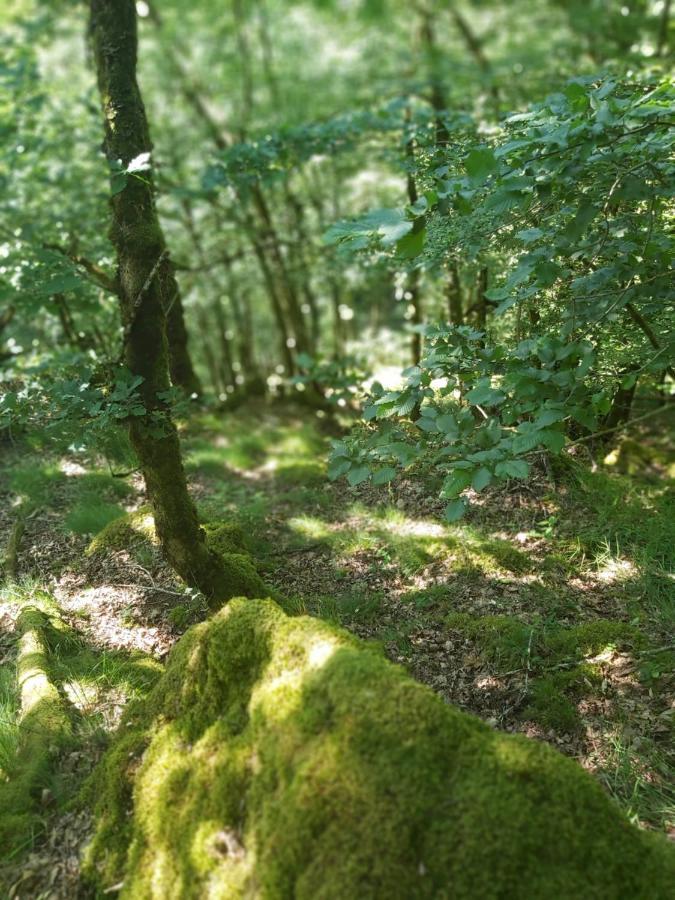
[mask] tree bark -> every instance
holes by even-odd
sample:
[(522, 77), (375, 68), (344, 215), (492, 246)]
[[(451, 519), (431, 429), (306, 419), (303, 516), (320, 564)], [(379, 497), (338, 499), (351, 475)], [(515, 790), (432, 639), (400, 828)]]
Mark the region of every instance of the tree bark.
[(482, 266), (479, 272), (476, 288), (475, 313), (475, 322), (476, 326), (479, 330), (484, 331), (486, 327), (488, 302), (486, 296), (486, 292), (488, 288), (488, 270), (487, 266)]
[[(632, 406), (637, 386), (638, 378), (636, 373), (635, 379), (630, 387), (626, 388), (620, 383), (616, 389), (612, 401), (611, 407), (603, 423), (603, 428), (612, 430), (617, 429), (629, 421), (631, 416)], [(625, 377), (636, 372), (637, 366), (627, 368), (622, 374)], [(615, 435), (610, 433), (609, 437), (610, 441)]]
[(452, 325), (459, 326), (464, 324), (461, 281), (457, 261), (453, 259), (448, 268), (448, 276), (446, 282), (446, 295), (448, 306), (448, 310), (449, 320)]
[[(129, 176), (125, 187), (111, 197), (111, 241), (116, 251), (118, 292), (124, 329), (126, 364), (132, 373), (143, 378), (139, 390), (146, 414), (129, 419), (130, 440), (138, 457), (153, 510), (158, 537), (167, 560), (185, 581), (201, 590), (213, 604), (235, 595), (259, 593), (261, 584), (253, 572), (224, 564), (225, 560), (209, 550), (187, 487), (178, 437), (168, 406), (162, 396), (170, 386), (166, 333), (167, 308), (176, 295), (177, 287), (155, 206), (152, 168), (139, 177)], [(104, 148), (109, 161), (127, 167), (131, 161), (152, 150), (145, 110), (136, 78), (137, 48), (137, 20), (134, 0), (90, 0), (90, 34), (104, 119)]]
[[(410, 301), (412, 308), (412, 321), (413, 327), (421, 325), (423, 319), (422, 304), (419, 287), (419, 269), (413, 268), (410, 273), (409, 292), (411, 296)], [(414, 142), (412, 138), (406, 142), (405, 150), (408, 169), (406, 183), (408, 200), (411, 205), (417, 201), (419, 196), (414, 175), (415, 165)], [(420, 362), (422, 353), (422, 336), (419, 330), (412, 331), (410, 344), (412, 364), (416, 365)]]
[(185, 323), (182, 302), (173, 272), (169, 278), (169, 287), (177, 292), (169, 303), (166, 318), (166, 330), (168, 346), (170, 376), (172, 384), (184, 390), (187, 395), (192, 397), (201, 395), (202, 387), (199, 379), (194, 369), (188, 347), (188, 333)]

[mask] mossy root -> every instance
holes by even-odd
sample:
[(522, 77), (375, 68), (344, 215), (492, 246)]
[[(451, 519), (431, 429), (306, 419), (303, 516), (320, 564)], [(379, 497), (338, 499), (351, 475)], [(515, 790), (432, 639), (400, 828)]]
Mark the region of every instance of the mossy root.
[(123, 881), (123, 898), (174, 898), (406, 898), (623, 898), (657, 900), (673, 896), (675, 856), (662, 837), (635, 829), (586, 772), (542, 743), (493, 731), (476, 718), (447, 705), (375, 651), (339, 629), (307, 617), (287, 617), (273, 601), (236, 599), (211, 619), (189, 630), (173, 651), (166, 673), (148, 699), (128, 711), (119, 734), (92, 781), (90, 797), (96, 797), (96, 832), (87, 856), (86, 873), (104, 889)]

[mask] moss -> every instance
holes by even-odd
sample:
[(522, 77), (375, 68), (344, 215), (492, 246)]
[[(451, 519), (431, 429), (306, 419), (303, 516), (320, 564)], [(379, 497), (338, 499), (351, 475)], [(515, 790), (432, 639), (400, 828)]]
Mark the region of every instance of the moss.
[(224, 569), (222, 592), (221, 596), (228, 598), (239, 596), (245, 596), (252, 597), (269, 594), (269, 590), (258, 573), (251, 557), (244, 553), (224, 553), (220, 555), (224, 565)]
[(220, 554), (231, 553), (242, 553), (247, 551), (247, 545), (243, 530), (237, 525), (233, 523), (217, 522), (206, 523), (202, 526), (207, 536), (207, 544), (209, 548)]
[(546, 625), (540, 622), (527, 624), (514, 617), (502, 615), (474, 616), (463, 613), (452, 613), (446, 617), (446, 624), (450, 629), (459, 631), (478, 644), (487, 658), (494, 662), (515, 666), (521, 664), (529, 653), (530, 662), (555, 663), (571, 657), (586, 656), (598, 653), (608, 646), (625, 645), (641, 646), (642, 638), (634, 627), (626, 623), (602, 619), (584, 622), (574, 626)]
[(532, 564), (527, 554), (515, 547), (506, 540), (496, 539), (482, 541), (479, 546), (480, 552), (491, 556), (496, 563), (505, 570), (515, 574), (521, 574), (532, 570)]
[(653, 452), (648, 448), (631, 439), (626, 438), (604, 458), (603, 463), (610, 467), (614, 466), (619, 473), (627, 475), (634, 475), (639, 474), (653, 462)]
[[(236, 596), (257, 596), (269, 594), (269, 590), (258, 574), (253, 560), (246, 550), (244, 532), (235, 524), (214, 522), (203, 525), (208, 549), (219, 557), (219, 580), (217, 593), (213, 591), (212, 602), (216, 608), (229, 598)], [(159, 544), (151, 510), (147, 507), (142, 507), (112, 522), (91, 540), (86, 552), (86, 556), (125, 549), (137, 552)]]
[(119, 505), (102, 502), (97, 497), (87, 497), (78, 503), (69, 511), (64, 520), (64, 524), (67, 529), (77, 534), (90, 535), (99, 532), (112, 522), (124, 516), (124, 511)]
[(625, 645), (640, 646), (643, 642), (643, 638), (635, 628), (627, 623), (612, 620), (598, 619), (580, 623), (573, 627), (552, 629), (546, 633), (546, 646), (549, 653), (559, 656), (571, 656), (580, 652), (585, 655), (597, 654), (609, 646)]
[(675, 873), (675, 856), (663, 838), (634, 829), (586, 772), (543, 744), (493, 731), (478, 720), (447, 705), (371, 649), (335, 627), (306, 617), (289, 618), (271, 601), (234, 600), (217, 615), (187, 632), (171, 655), (166, 674), (146, 702), (130, 709), (89, 790), (98, 798), (95, 835), (87, 853), (85, 872), (102, 890), (122, 881), (124, 898), (387, 898), (588, 898), (627, 897), (654, 900), (669, 897)]
[(140, 545), (158, 545), (152, 512), (148, 506), (143, 506), (138, 509), (112, 521), (107, 525), (92, 539), (85, 552), (88, 557), (98, 553), (125, 550)]
[(463, 613), (452, 613), (446, 617), (446, 624), (450, 629), (462, 632), (465, 636), (478, 643), (485, 656), (491, 661), (511, 666), (520, 664), (527, 652), (533, 628), (513, 617), (502, 615), (493, 615), (476, 617)]
[(553, 729), (561, 733), (577, 731), (580, 726), (580, 721), (575, 701), (579, 700), (589, 688), (597, 687), (603, 680), (596, 667), (588, 665), (579, 665), (569, 670), (550, 673), (534, 680), (531, 685), (529, 701), (521, 715), (523, 719), (535, 721), (543, 727)]

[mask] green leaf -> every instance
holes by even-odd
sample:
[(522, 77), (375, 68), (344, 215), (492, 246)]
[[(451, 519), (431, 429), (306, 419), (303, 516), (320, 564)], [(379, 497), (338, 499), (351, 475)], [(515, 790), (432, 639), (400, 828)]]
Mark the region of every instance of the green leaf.
[(371, 474), (371, 470), (369, 466), (362, 465), (350, 470), (347, 475), (347, 480), (351, 486), (355, 486), (367, 480)]
[(470, 177), (484, 180), (497, 169), (498, 163), (493, 151), (489, 148), (475, 148), (470, 152), (465, 161), (465, 168)]
[(123, 191), (127, 185), (128, 177), (126, 172), (121, 171), (119, 172), (114, 172), (111, 176), (110, 188), (111, 190), (111, 196), (115, 196)]
[(451, 433), (457, 431), (457, 422), (454, 416), (450, 414), (443, 414), (436, 419), (437, 430), (444, 433)]
[(382, 485), (391, 482), (395, 477), (397, 473), (393, 467), (386, 467), (376, 471), (373, 475), (372, 481), (374, 485)]
[(492, 474), (489, 469), (482, 467), (475, 472), (472, 481), (472, 486), (477, 492), (483, 489), (488, 485), (489, 485), (492, 479)]
[(505, 401), (506, 395), (501, 391), (493, 388), (486, 384), (478, 386), (466, 394), (466, 399), (473, 404), (484, 405), (500, 405)]
[(500, 288), (491, 288), (486, 291), (484, 295), (487, 299), (495, 302), (499, 302), (505, 300), (509, 295), (507, 290), (502, 287)]
[(462, 518), (466, 511), (467, 505), (464, 500), (455, 500), (447, 504), (444, 515), (447, 521), (452, 523), (457, 521)]
[(535, 428), (544, 428), (551, 424), (561, 421), (565, 418), (565, 413), (563, 410), (549, 409), (544, 409), (537, 417), (534, 423)]
[(495, 468), (495, 473), (499, 476), (504, 476), (516, 478), (526, 478), (529, 473), (529, 466), (526, 461), (519, 459), (511, 459), (497, 464)]
[(396, 248), (397, 255), (404, 258), (413, 258), (419, 255), (424, 248), (426, 236), (426, 229), (422, 228), (421, 230), (407, 234), (402, 238), (397, 241)]
[(522, 206), (528, 201), (528, 195), (520, 191), (508, 190), (501, 189), (496, 191), (488, 197), (483, 206), (484, 210), (499, 214), (504, 213), (511, 209)]
[(351, 460), (340, 458), (332, 460), (328, 467), (327, 474), (329, 479), (333, 481), (348, 472), (352, 465)]
[(444, 498), (455, 498), (472, 483), (473, 469), (469, 470), (463, 469), (455, 471), (444, 480), (441, 496)]
[(544, 236), (544, 231), (538, 228), (529, 228), (517, 232), (516, 236), (524, 243), (532, 243), (538, 240)]
[(554, 453), (559, 453), (565, 445), (566, 441), (564, 434), (558, 431), (550, 430), (546, 431), (542, 431), (539, 436), (541, 443)]
[(62, 275), (56, 276), (39, 288), (39, 294), (51, 295), (68, 292), (82, 286), (82, 278), (75, 274), (66, 273)]

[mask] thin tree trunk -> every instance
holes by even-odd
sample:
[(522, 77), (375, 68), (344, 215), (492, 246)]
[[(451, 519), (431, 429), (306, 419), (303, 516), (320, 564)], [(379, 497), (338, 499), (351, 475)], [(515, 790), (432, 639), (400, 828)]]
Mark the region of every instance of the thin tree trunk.
[(664, 0), (659, 23), (656, 56), (663, 56), (667, 54), (669, 41), (669, 31), (671, 19), (671, 0)]
[(234, 387), (235, 383), (235, 374), (233, 366), (232, 342), (230, 334), (229, 325), (223, 303), (222, 298), (218, 297), (214, 303), (214, 311), (220, 344), (221, 354), (221, 369), (224, 383), (228, 386)]
[[(409, 291), (411, 295), (410, 301), (413, 311), (412, 320), (413, 326), (420, 326), (423, 320), (419, 287), (419, 270), (415, 267), (410, 273)], [(415, 159), (413, 139), (406, 141), (406, 156), (408, 164), (407, 181), (407, 192), (409, 204), (414, 204), (418, 199), (418, 192), (414, 174)], [(412, 364), (416, 365), (420, 362), (422, 351), (422, 336), (420, 330), (414, 330), (411, 337), (411, 354)]]
[[(146, 412), (144, 416), (131, 417), (129, 427), (131, 442), (138, 457), (153, 510), (158, 537), (167, 560), (185, 581), (199, 588), (213, 604), (239, 594), (259, 594), (262, 584), (252, 571), (224, 559), (209, 550), (187, 487), (178, 437), (168, 406), (162, 397), (170, 386), (166, 334), (166, 309), (178, 290), (155, 207), (152, 169), (147, 170), (141, 178), (130, 176), (124, 189), (111, 197), (111, 241), (116, 251), (119, 297), (124, 328), (126, 364), (132, 373), (143, 378), (139, 390)], [(104, 120), (104, 148), (110, 163), (120, 160), (123, 166), (152, 150), (145, 110), (136, 79), (137, 47), (137, 20), (134, 0), (90, 0), (90, 33)]]
[(321, 319), (319, 305), (311, 284), (310, 266), (307, 260), (306, 249), (311, 244), (305, 226), (305, 212), (302, 203), (292, 191), (286, 181), (284, 188), (287, 201), (293, 213), (296, 239), (293, 245), (293, 254), (295, 258), (295, 267), (297, 271), (303, 298), (310, 310), (311, 330), (311, 346), (312, 352), (316, 352), (320, 341)]
[(170, 377), (173, 385), (181, 388), (189, 396), (193, 397), (200, 396), (202, 392), (202, 386), (194, 369), (188, 347), (188, 332), (185, 324), (183, 307), (181, 298), (174, 274), (170, 272), (167, 288), (176, 292), (169, 301), (166, 316), (166, 331), (168, 347)]
[(464, 324), (461, 281), (457, 262), (454, 258), (448, 268), (448, 276), (446, 282), (446, 295), (448, 306), (448, 313), (450, 323), (455, 326), (460, 326)]
[(478, 329), (484, 331), (486, 327), (487, 317), (487, 307), (488, 303), (486, 293), (488, 286), (488, 270), (487, 266), (482, 266), (479, 272), (476, 288), (475, 311), (475, 322)]
[[(632, 385), (626, 389), (620, 384), (616, 389), (612, 401), (611, 407), (603, 423), (603, 429), (616, 429), (628, 422), (631, 416), (632, 406), (637, 385), (638, 379), (637, 376)], [(625, 370), (623, 374), (624, 378), (634, 372), (637, 366)], [(616, 435), (609, 435), (610, 439)]]
[(224, 394), (228, 382), (224, 382), (222, 378), (211, 343), (212, 329), (208, 320), (208, 317), (203, 309), (197, 308), (197, 320), (201, 338), (202, 345), (201, 350), (206, 363), (215, 396), (220, 398), (220, 394)]
[(466, 18), (459, 12), (454, 3), (449, 8), (450, 14), (469, 51), (484, 75), (493, 103), (495, 115), (499, 116), (500, 98), (499, 89), (496, 82), (491, 64), (483, 49), (482, 42), (474, 33)]

